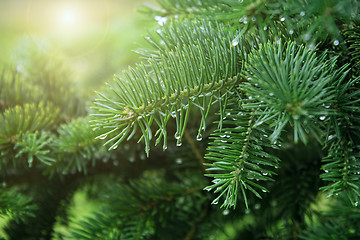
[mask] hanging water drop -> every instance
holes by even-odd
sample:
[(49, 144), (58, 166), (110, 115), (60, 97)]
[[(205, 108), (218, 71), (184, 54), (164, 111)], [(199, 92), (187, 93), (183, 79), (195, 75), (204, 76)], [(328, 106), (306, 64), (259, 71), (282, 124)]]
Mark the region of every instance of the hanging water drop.
[(201, 141), (202, 140), (202, 136), (201, 133), (198, 133), (197, 137), (196, 138), (197, 141)]
[(269, 28), (267, 26), (264, 26), (263, 30), (265, 31)]
[(358, 202), (356, 202), (353, 204), (357, 207), (358, 206)]
[(300, 16), (305, 16), (305, 11), (301, 11), (300, 14)]
[(274, 93), (270, 92), (272, 93), (269, 93), (269, 96), (274, 96)]
[(182, 140), (179, 138), (177, 141), (176, 146), (180, 147), (182, 144)]
[(178, 139), (176, 140), (180, 139), (180, 133), (177, 131), (174, 135), (175, 139)]
[(279, 20), (282, 22), (283, 22), (287, 19), (284, 17), (283, 17)]
[(340, 45), (339, 44), (339, 40), (336, 40), (332, 43), (336, 46)]
[(326, 116), (321, 116), (318, 118), (322, 121), (325, 120)]
[(294, 32), (295, 31), (291, 29), (289, 32), (290, 35), (291, 33), (291, 36)]

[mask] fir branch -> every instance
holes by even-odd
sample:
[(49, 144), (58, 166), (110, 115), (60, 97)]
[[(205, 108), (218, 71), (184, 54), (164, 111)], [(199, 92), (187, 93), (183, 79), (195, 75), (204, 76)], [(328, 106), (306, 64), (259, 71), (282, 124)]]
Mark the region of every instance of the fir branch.
[(12, 191), (6, 191), (2, 190), (1, 192), (0, 190), (0, 217), (7, 216), (16, 221), (17, 222), (22, 221), (27, 217), (36, 217), (33, 213), (33, 211), (37, 209), (36, 205), (32, 204), (32, 199), (28, 196), (23, 195), (18, 192)]
[(52, 140), (51, 136), (49, 136), (46, 132), (38, 133), (40, 132), (30, 133), (28, 132), (20, 136), (20, 140), (16, 141), (14, 148), (17, 152), (14, 158), (27, 158), (28, 164), (31, 168), (35, 159), (42, 163), (46, 165), (51, 165), (56, 160), (50, 154), (49, 144)]
[[(176, 24), (165, 31), (177, 36), (177, 42), (173, 42), (170, 38), (165, 44), (171, 48), (162, 49), (157, 57), (148, 58), (148, 67), (143, 64), (135, 68), (130, 68), (128, 72), (124, 72), (124, 78), (117, 77), (115, 81), (116, 85), (110, 87), (112, 94), (107, 96), (99, 93), (100, 98), (95, 101), (92, 125), (95, 129), (105, 128), (109, 130), (97, 138), (105, 138), (110, 135), (110, 139), (104, 144), (112, 144), (111, 149), (115, 149), (123, 140), (132, 138), (137, 129), (140, 129), (146, 146), (145, 151), (149, 154), (150, 142), (153, 136), (151, 126), (154, 122), (158, 127), (156, 144), (163, 140), (163, 149), (167, 149), (167, 136), (166, 125), (170, 118), (176, 118), (177, 131), (175, 137), (179, 146), (185, 130), (190, 109), (195, 107), (199, 108), (202, 115), (199, 132), (205, 129), (205, 120), (215, 96), (220, 107), (232, 93), (228, 91), (235, 86), (240, 78), (241, 62), (244, 51), (240, 40), (236, 44), (232, 44), (232, 38), (230, 34), (215, 30), (211, 25), (203, 24), (198, 26), (188, 22), (182, 24)], [(174, 31), (179, 28), (183, 31)]]
[(257, 109), (254, 114), (259, 115), (256, 125), (259, 125), (267, 121), (274, 130), (270, 137), (272, 142), (276, 142), (285, 127), (290, 124), (294, 131), (294, 141), (297, 142), (300, 140), (306, 144), (308, 140), (308, 135), (313, 136), (320, 142), (324, 141), (322, 133), (323, 124), (321, 123), (328, 117), (334, 114), (334, 111), (326, 106), (333, 104), (335, 97), (335, 92), (332, 85), (346, 74), (345, 67), (335, 71), (336, 59), (326, 60), (326, 55), (316, 57), (315, 52), (302, 46), (298, 47), (295, 42), (289, 42), (283, 45), (280, 41), (276, 43), (269, 43), (261, 45), (259, 50), (254, 51), (250, 54), (247, 69), (248, 82), (244, 84), (242, 88), (250, 99), (256, 99), (258, 103), (251, 103), (243, 107)]
[(270, 177), (276, 173), (270, 168), (277, 168), (279, 159), (265, 152), (263, 147), (270, 147), (277, 148), (277, 146), (270, 144), (267, 139), (268, 130), (265, 126), (256, 127), (255, 122), (255, 117), (246, 112), (237, 109), (237, 104), (230, 104), (226, 112), (226, 119), (223, 124), (229, 124), (229, 128), (225, 128), (220, 132), (216, 132), (211, 138), (215, 140), (209, 144), (208, 150), (209, 152), (205, 158), (214, 162), (205, 164), (208, 168), (207, 171), (213, 171), (217, 172), (205, 175), (213, 178), (213, 185), (208, 186), (204, 189), (210, 191), (215, 189), (215, 193), (219, 192), (221, 194), (211, 203), (217, 204), (222, 196), (224, 196), (224, 203), (220, 206), (228, 208), (233, 207), (235, 208), (238, 200), (238, 192), (242, 193), (246, 207), (248, 208), (248, 203), (246, 190), (250, 191), (258, 197), (262, 198), (258, 191), (269, 192), (266, 188), (260, 185), (259, 181), (272, 181), (274, 180)]
[(328, 181), (332, 184), (322, 187), (321, 189), (329, 192), (329, 197), (338, 195), (339, 193), (344, 192), (346, 193), (348, 197), (354, 205), (360, 201), (360, 167), (358, 163), (360, 157), (359, 150), (359, 146), (354, 146), (351, 142), (347, 143), (338, 140), (334, 141), (329, 150), (328, 156), (327, 156), (322, 160), (324, 164), (321, 168), (326, 172), (320, 175), (324, 181)]
[(105, 162), (109, 159), (111, 154), (103, 147), (100, 141), (96, 139), (97, 133), (93, 131), (88, 123), (89, 119), (87, 118), (78, 118), (66, 124), (63, 124), (58, 127), (58, 137), (55, 138), (51, 146), (54, 156), (56, 156), (56, 162), (45, 171), (52, 176), (58, 172), (60, 174), (66, 174), (78, 172), (82, 172), (87, 173), (89, 166), (94, 167), (96, 162), (100, 159)]

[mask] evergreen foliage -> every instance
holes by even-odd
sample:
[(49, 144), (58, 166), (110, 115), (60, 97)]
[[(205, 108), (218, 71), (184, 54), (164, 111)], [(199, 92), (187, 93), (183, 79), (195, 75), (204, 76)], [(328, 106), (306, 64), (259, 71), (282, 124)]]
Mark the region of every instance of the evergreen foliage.
[[(3, 239), (271, 239), (359, 239), (360, 165), (360, 90), (359, 86), (360, 4), (357, 0), (334, 1), (216, 0), (157, 0), (159, 7), (145, 7), (140, 10), (159, 22), (159, 28), (147, 36), (148, 47), (137, 50), (142, 61), (115, 77), (96, 98), (88, 110), (65, 64), (24, 41), (14, 62), (2, 67), (0, 74), (0, 170), (3, 183), (0, 193), (0, 217), (7, 218)], [(88, 200), (96, 205), (85, 218), (77, 219), (72, 211), (73, 197), (80, 192), (85, 193)]]

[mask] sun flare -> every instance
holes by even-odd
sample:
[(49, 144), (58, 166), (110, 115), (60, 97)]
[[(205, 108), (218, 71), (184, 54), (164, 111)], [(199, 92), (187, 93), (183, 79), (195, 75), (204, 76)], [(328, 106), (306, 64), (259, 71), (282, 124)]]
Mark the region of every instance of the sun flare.
[(77, 48), (67, 52), (68, 55), (77, 56), (81, 56), (87, 54), (98, 46), (106, 34), (107, 30), (108, 17), (107, 0), (78, 0), (50, 1), (40, 0), (38, 1), (30, 1), (29, 3), (27, 16), (28, 24), (28, 31), (31, 36), (36, 36), (50, 41), (54, 45), (58, 46), (59, 49), (67, 49), (75, 43), (87, 39), (86, 43), (78, 46)]

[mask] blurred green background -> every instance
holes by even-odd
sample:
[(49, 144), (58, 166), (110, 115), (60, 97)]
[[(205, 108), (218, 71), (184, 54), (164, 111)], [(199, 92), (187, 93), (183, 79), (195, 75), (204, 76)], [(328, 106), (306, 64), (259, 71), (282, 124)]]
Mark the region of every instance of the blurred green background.
[[(132, 51), (144, 44), (144, 36), (151, 28), (156, 26), (156, 21), (136, 11), (144, 4), (152, 4), (153, 0), (0, 0), (0, 63), (18, 64), (26, 45), (31, 45), (46, 52), (52, 58), (58, 58), (64, 61), (71, 69), (73, 82), (79, 85), (79, 90), (87, 97), (93, 96), (93, 91), (103, 85), (104, 81), (111, 81), (113, 74), (121, 72), (124, 68), (138, 60), (137, 54)], [(21, 70), (21, 65), (17, 67)]]
[[(0, 0), (0, 65), (15, 65), (20, 72), (22, 67), (22, 60), (32, 53), (29, 49), (36, 49), (48, 55), (49, 58), (53, 58), (65, 63), (71, 72), (71, 81), (77, 88), (83, 97), (89, 101), (95, 96), (94, 91), (100, 89), (105, 86), (104, 82), (111, 82), (114, 74), (118, 73), (140, 59), (134, 51), (145, 44), (144, 36), (152, 29), (158, 26), (154, 19), (142, 14), (137, 11), (144, 4), (154, 4), (153, 0)], [(89, 214), (100, 205), (88, 200), (83, 190), (75, 194), (73, 201), (72, 215), (73, 219), (79, 219)], [(66, 233), (66, 227), (57, 222), (56, 232)], [(4, 234), (1, 229), (6, 223), (8, 219), (0, 218), (0, 237)]]

